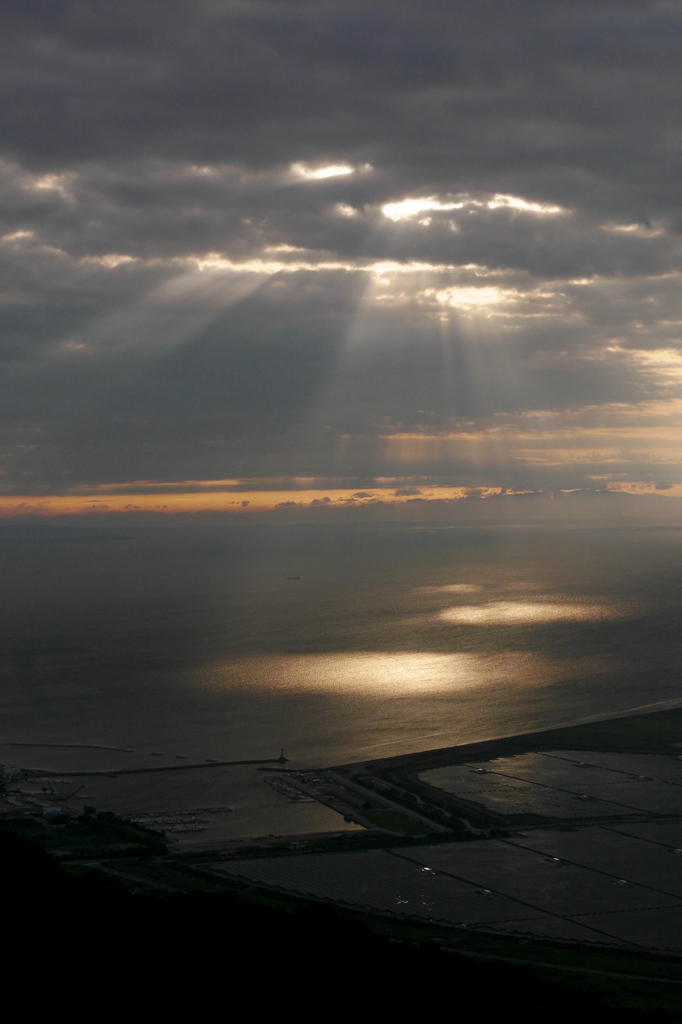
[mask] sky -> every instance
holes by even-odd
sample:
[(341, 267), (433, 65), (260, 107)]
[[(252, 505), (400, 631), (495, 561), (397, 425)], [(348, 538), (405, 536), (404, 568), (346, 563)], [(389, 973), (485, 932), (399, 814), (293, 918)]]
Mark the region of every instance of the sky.
[(677, 515), (682, 491), (682, 84), (679, 73), (682, 3), (635, 0), (133, 0), (3, 0), (0, 10), (0, 517), (177, 514), (279, 515), (438, 518), (522, 507), (610, 509), (634, 495), (655, 514)]

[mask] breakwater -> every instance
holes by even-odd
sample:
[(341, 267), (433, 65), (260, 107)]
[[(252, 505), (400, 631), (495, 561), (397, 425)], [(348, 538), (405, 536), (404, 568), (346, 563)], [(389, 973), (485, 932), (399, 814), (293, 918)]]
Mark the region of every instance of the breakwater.
[[(78, 777), (113, 777), (125, 775), (174, 771), (184, 771), (198, 769), (206, 769), (231, 766), (256, 765), (281, 763), (281, 758), (271, 758), (269, 759), (258, 759), (223, 761), (215, 761), (190, 764), (118, 769), (87, 771), (70, 771), (66, 774), (73, 778)], [(52, 771), (33, 769), (25, 769), (33, 775), (42, 777), (63, 776), (65, 772)]]

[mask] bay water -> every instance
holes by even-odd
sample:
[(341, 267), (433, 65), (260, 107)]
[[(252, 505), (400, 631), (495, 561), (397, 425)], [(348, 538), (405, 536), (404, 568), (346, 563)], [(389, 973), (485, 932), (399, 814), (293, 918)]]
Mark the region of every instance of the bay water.
[[(682, 700), (682, 529), (246, 526), (133, 528), (3, 527), (0, 531), (0, 761), (66, 772), (204, 761), (277, 757), (283, 747), (292, 767), (345, 763), (679, 704)], [(160, 773), (150, 791), (150, 774), (94, 795), (116, 810), (131, 811), (156, 804), (203, 806), (248, 792), (256, 777), (242, 768)], [(274, 827), (290, 831), (338, 827), (336, 814), (308, 804)], [(281, 797), (268, 791), (266, 810), (231, 826), (233, 834), (267, 831)]]

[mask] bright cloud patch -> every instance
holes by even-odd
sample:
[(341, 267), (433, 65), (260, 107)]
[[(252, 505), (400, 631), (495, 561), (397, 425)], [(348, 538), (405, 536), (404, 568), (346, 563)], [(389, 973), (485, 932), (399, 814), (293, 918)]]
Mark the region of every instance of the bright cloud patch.
[(434, 197), (420, 199), (407, 199), (396, 202), (384, 204), (381, 209), (384, 216), (393, 221), (405, 220), (424, 212), (433, 211), (446, 211), (460, 209), (465, 206), (465, 202), (458, 202), (444, 203)]
[(444, 201), (434, 196), (419, 198), (409, 198), (384, 204), (381, 209), (384, 216), (395, 222), (412, 218), (426, 212), (443, 212), (466, 209), (483, 209), (494, 210), (504, 208), (537, 215), (556, 215), (566, 212), (563, 207), (553, 204), (536, 203), (516, 196), (495, 194), (488, 200), (475, 199), (467, 194), (450, 201)]
[(557, 205), (551, 204), (534, 203), (515, 196), (496, 194), (487, 203), (483, 204), (490, 209), (494, 209), (507, 207), (513, 209), (531, 213), (550, 215), (554, 215), (566, 212), (563, 208)]
[(296, 175), (305, 179), (323, 179), (354, 174), (355, 168), (347, 164), (331, 165), (319, 167), (312, 167), (304, 163), (296, 163), (291, 166), (291, 171)]
[(497, 304), (517, 297), (514, 292), (492, 286), (472, 287), (455, 287), (450, 288), (426, 290), (425, 294), (428, 298), (432, 296), (441, 305), (458, 308), (467, 308), (484, 307)]

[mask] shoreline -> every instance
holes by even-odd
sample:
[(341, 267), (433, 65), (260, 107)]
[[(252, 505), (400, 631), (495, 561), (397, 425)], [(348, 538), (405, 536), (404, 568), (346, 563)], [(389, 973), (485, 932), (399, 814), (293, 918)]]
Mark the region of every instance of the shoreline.
[(396, 770), (418, 771), (453, 764), (473, 758), (483, 760), (525, 752), (562, 747), (576, 749), (637, 753), (655, 753), (682, 756), (682, 707), (668, 708), (637, 713), (622, 713), (616, 717), (461, 744), (330, 766), (334, 770), (350, 774), (369, 771)]

